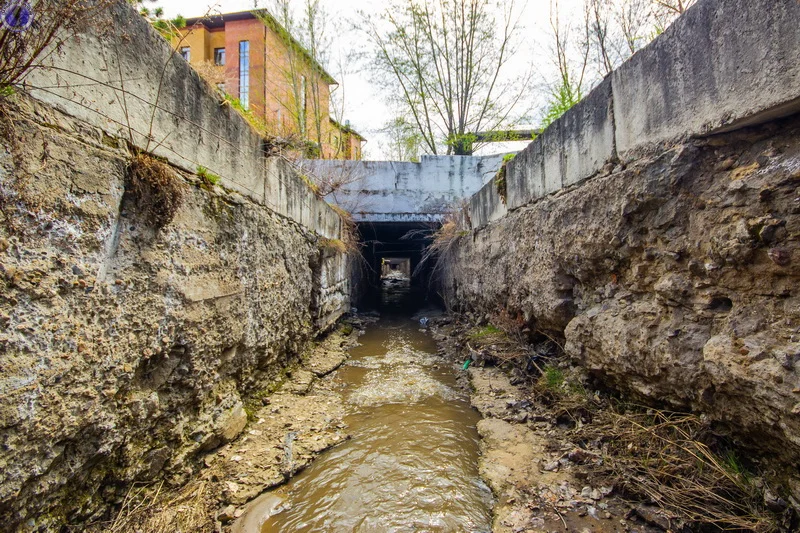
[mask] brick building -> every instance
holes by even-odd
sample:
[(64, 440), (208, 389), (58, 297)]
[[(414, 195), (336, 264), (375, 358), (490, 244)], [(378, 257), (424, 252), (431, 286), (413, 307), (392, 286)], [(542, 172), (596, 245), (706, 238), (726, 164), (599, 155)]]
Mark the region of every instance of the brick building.
[(259, 120), (264, 122), (268, 131), (281, 136), (296, 135), (319, 146), (321, 157), (329, 159), (360, 159), (363, 137), (349, 127), (338, 123), (330, 115), (330, 87), (338, 83), (265, 9), (190, 19), (173, 42), (182, 56), (221, 90), (234, 97)]

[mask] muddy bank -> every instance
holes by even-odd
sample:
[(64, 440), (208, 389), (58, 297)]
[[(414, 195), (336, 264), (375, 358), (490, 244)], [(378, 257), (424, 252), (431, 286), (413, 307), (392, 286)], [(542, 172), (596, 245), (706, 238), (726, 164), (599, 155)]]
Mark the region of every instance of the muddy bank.
[[(736, 456), (708, 431), (708, 423), (692, 416), (648, 410), (639, 406), (621, 407), (622, 399), (592, 388), (584, 370), (570, 365), (566, 357), (554, 350), (549, 340), (533, 344), (521, 343), (496, 327), (480, 327), (446, 318), (434, 327), (442, 356), (461, 364), (470, 360), (470, 366), (461, 378), (471, 389), (471, 402), (484, 418), (477, 424), (481, 439), (480, 473), (496, 497), (492, 530), (496, 532), (610, 532), (637, 531), (643, 533), (717, 531), (711, 520), (725, 527), (724, 519), (747, 531), (791, 531), (798, 519), (761, 473), (739, 465), (710, 466), (708, 476), (693, 476), (691, 471), (703, 468), (704, 463), (683, 449), (714, 453), (724, 450), (728, 459)], [(741, 505), (721, 506), (712, 493), (739, 498)], [(675, 485), (670, 476), (679, 476), (682, 485), (704, 485), (690, 488)], [(683, 431), (695, 431), (684, 440), (678, 438)], [(682, 506), (680, 497), (696, 504)], [(665, 462), (673, 470), (664, 472)]]
[(363, 327), (372, 320), (351, 317), (312, 348), (271, 387), (251, 396), (245, 405), (246, 419), (240, 435), (229, 443), (207, 453), (203, 458), (203, 465), (188, 484), (176, 489), (150, 483), (138, 493), (134, 490), (127, 495), (128, 500), (112, 521), (94, 524), (89, 530), (98, 533), (102, 531), (166, 533), (174, 531), (195, 529), (205, 531), (227, 532), (241, 530), (232, 527), (235, 520), (243, 515), (248, 504), (268, 489), (282, 484), (309, 465), (320, 453), (348, 439), (349, 435), (343, 420), (342, 394), (332, 383), (331, 376), (348, 357), (348, 350), (355, 345)]

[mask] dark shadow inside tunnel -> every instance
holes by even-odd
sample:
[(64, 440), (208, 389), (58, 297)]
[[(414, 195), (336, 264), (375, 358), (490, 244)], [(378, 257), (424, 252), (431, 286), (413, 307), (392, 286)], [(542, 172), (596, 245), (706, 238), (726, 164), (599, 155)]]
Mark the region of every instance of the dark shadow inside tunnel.
[(364, 259), (359, 278), (356, 283), (358, 290), (354, 296), (355, 304), (360, 308), (385, 311), (391, 308), (395, 311), (405, 310), (412, 312), (416, 309), (427, 306), (442, 306), (433, 275), (433, 260), (425, 260), (426, 248), (431, 244), (433, 234), (439, 227), (439, 223), (423, 222), (360, 222), (358, 228), (362, 243), (361, 253)]

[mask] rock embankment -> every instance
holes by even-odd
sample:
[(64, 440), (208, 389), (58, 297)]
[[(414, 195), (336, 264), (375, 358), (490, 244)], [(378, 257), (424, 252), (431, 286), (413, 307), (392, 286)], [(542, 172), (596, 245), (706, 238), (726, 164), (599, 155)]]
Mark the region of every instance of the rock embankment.
[(520, 208), (459, 240), (447, 268), (450, 299), (477, 321), (491, 321), (499, 311), (525, 325), (531, 333), (542, 332), (562, 343), (574, 364), (582, 366), (599, 383), (645, 403), (703, 414), (716, 428), (750, 449), (752, 457), (766, 457), (788, 479), (794, 506), (800, 507), (800, 479), (796, 475), (800, 454), (800, 281), (800, 122), (796, 116), (763, 126), (665, 147), (625, 166), (609, 164), (604, 174)]
[[(207, 453), (235, 438), (245, 428), (247, 398), (279, 378), (348, 299), (348, 281), (329, 278), (342, 271), (343, 255), (318, 247), (316, 235), (306, 228), (237, 193), (161, 163), (167, 179), (181, 191), (182, 202), (137, 202), (131, 188), (130, 166), (134, 157), (124, 141), (20, 95), (14, 104), (5, 98), (0, 178), (0, 324), (0, 521), (5, 531), (56, 529), (66, 523), (81, 524), (104, 519), (109, 508), (123, 504), (132, 485), (165, 481), (167, 487), (186, 484)], [(167, 225), (158, 228), (153, 222), (170, 218)]]

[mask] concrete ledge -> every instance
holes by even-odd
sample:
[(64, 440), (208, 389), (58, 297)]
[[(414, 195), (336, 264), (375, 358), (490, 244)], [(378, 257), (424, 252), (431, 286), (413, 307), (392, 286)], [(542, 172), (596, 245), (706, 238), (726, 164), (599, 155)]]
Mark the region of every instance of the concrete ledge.
[(33, 70), (24, 81), (31, 95), (103, 130), (111, 136), (129, 139), (137, 147), (151, 151), (179, 167), (194, 173), (202, 165), (221, 177), (223, 185), (329, 238), (340, 237), (338, 215), (310, 191), (303, 181), (289, 169), (265, 158), (262, 137), (202, 79), (137, 12), (124, 2), (118, 1), (85, 31), (64, 43), (59, 52), (53, 53), (44, 68)]
[[(800, 2), (793, 0), (701, 0), (648, 46), (636, 54), (601, 83), (584, 99), (551, 125), (507, 165), (508, 209), (514, 210), (600, 173), (608, 161), (633, 160), (647, 150), (695, 135), (707, 135), (765, 122), (800, 111)], [(483, 189), (472, 199), (473, 227), (478, 228), (494, 219), (507, 208), (497, 195)]]
[(497, 188), (493, 180), (482, 187), (480, 191), (471, 197), (469, 203), (468, 210), (473, 229), (478, 229), (492, 222), (499, 220), (507, 214), (507, 208), (497, 192)]
[(511, 160), (507, 163), (506, 170), (507, 194), (507, 207), (512, 210), (527, 204), (545, 195), (543, 143), (537, 138)]
[(570, 186), (596, 174), (606, 163), (616, 158), (614, 123), (614, 113), (611, 77), (608, 77), (585, 98), (566, 113), (560, 121), (562, 161), (561, 175), (563, 187)]
[[(752, 124), (800, 111), (800, 38), (800, 2), (793, 0), (705, 0), (698, 3), (648, 46), (636, 54), (612, 74), (617, 148), (623, 160), (636, 156), (636, 152), (650, 145), (693, 135), (702, 135)], [(770, 110), (781, 107), (782, 112), (770, 114)]]

